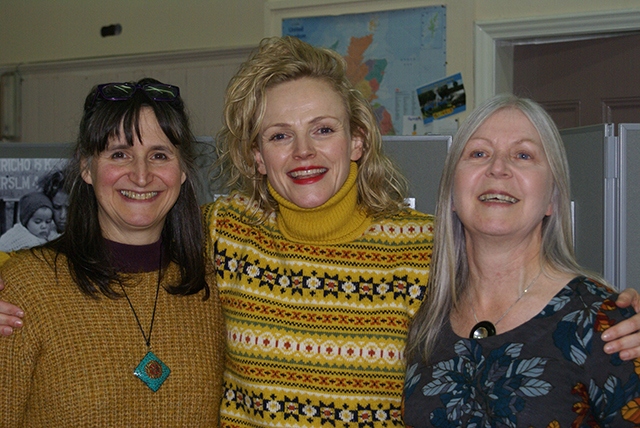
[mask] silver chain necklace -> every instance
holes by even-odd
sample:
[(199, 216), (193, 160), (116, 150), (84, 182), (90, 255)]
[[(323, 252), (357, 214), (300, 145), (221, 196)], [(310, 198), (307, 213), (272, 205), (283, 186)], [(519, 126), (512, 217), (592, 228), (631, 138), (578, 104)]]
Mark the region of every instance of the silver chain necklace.
[(474, 309), (473, 302), (470, 302), (471, 309), (476, 323), (471, 330), (469, 337), (471, 339), (483, 339), (496, 334), (496, 327), (498, 324), (511, 310), (524, 296), (535, 283), (541, 274), (542, 272), (542, 268), (540, 271), (526, 288), (522, 291), (518, 297), (499, 318), (495, 323), (487, 320), (479, 321)]

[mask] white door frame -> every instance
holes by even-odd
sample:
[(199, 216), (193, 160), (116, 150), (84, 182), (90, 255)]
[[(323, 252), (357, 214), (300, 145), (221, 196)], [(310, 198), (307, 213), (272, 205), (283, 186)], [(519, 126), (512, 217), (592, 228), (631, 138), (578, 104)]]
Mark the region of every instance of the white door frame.
[(513, 45), (519, 41), (531, 43), (537, 38), (557, 37), (572, 40), (596, 34), (601, 34), (640, 30), (640, 10), (622, 10), (593, 13), (551, 16), (495, 21), (477, 21), (474, 28), (475, 44), (474, 80), (475, 86), (475, 106), (499, 92), (510, 91), (512, 87)]

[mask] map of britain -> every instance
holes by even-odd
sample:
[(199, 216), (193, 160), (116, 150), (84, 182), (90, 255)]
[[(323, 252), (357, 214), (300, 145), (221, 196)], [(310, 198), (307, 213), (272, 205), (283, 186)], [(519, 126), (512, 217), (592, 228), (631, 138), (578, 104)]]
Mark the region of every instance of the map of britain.
[(445, 34), (446, 8), (442, 6), (429, 7), (344, 15), (284, 19), (282, 23), (282, 34), (297, 37), (315, 46), (330, 48), (338, 52), (346, 60), (348, 77), (352, 83), (371, 103), (384, 136), (401, 134), (404, 116), (420, 116), (420, 108), (415, 90), (426, 83), (443, 78), (446, 73), (446, 51)]

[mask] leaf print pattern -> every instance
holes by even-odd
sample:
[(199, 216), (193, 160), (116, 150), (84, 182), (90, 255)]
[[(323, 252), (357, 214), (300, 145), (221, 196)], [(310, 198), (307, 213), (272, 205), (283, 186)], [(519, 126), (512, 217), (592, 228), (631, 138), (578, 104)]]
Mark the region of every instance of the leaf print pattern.
[(509, 343), (491, 352), (485, 360), (482, 354), (481, 341), (462, 339), (455, 344), (455, 351), (458, 356), (452, 359), (435, 364), (433, 372), (433, 380), (423, 387), (422, 391), (425, 396), (439, 395), (445, 407), (435, 410), (431, 416), (431, 423), (438, 427), (451, 427), (460, 426), (479, 427), (501, 425), (512, 427), (517, 427), (517, 413), (524, 408), (524, 397), (534, 397), (547, 394), (552, 387), (549, 383), (540, 379), (547, 360), (543, 358), (519, 359), (523, 344), (519, 343)]
[(421, 374), (415, 374), (418, 364), (416, 363), (408, 367), (407, 372), (405, 377), (404, 394), (406, 397), (412, 394), (414, 390), (421, 378)]
[(405, 423), (416, 428), (429, 427), (528, 427), (567, 428), (640, 426), (640, 360), (629, 362), (622, 361), (618, 354), (604, 354), (601, 332), (634, 314), (633, 310), (617, 308), (612, 290), (583, 277), (578, 277), (565, 286), (536, 317), (512, 331), (483, 340), (461, 339), (452, 330), (450, 324), (446, 324), (434, 350), (435, 362), (427, 366), (420, 360), (409, 362), (405, 385)]

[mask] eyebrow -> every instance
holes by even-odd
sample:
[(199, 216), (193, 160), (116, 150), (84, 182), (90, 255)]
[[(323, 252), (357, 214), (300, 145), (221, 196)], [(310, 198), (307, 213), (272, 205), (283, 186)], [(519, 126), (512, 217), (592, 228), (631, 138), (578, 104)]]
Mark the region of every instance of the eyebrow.
[[(310, 121), (307, 123), (314, 124), (315, 124), (322, 121), (323, 120), (334, 120), (339, 122), (343, 122), (338, 118), (333, 116), (326, 115), (324, 116), (319, 116), (314, 118)], [(264, 129), (268, 129), (272, 127), (282, 127), (289, 128), (292, 126), (290, 123), (278, 122), (280, 123), (275, 123), (267, 125)]]
[[(532, 139), (528, 138), (523, 138), (513, 142), (516, 144), (531, 143), (536, 144), (536, 141)], [(494, 141), (490, 139), (485, 137), (479, 136), (475, 137), (471, 137), (467, 142), (475, 140), (482, 140), (491, 143)], [(542, 144), (541, 140), (539, 144)]]
[[(131, 146), (125, 143), (123, 143), (113, 146), (108, 146), (105, 148), (105, 152), (107, 150), (111, 151), (116, 150), (127, 150), (132, 148), (134, 146)], [(164, 145), (160, 144), (156, 144), (156, 145), (147, 146), (152, 150), (167, 151), (171, 151), (173, 146), (172, 144)]]

